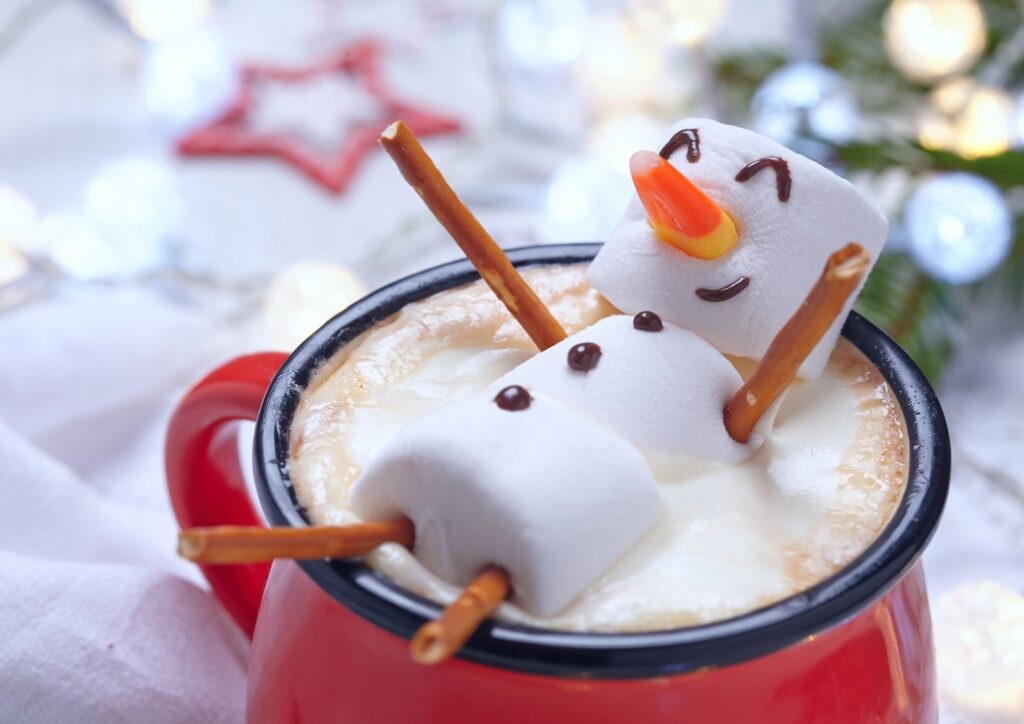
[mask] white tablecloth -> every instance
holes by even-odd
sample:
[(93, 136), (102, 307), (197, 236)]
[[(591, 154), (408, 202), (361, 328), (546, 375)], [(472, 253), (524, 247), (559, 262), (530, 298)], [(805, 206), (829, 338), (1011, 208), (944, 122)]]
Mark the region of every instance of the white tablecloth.
[(0, 722), (239, 722), (242, 716), (248, 643), (204, 587), (196, 569), (174, 556), (175, 524), (163, 483), (162, 435), (172, 401), (194, 377), (217, 360), (227, 338), (201, 317), (146, 292), (79, 289), (0, 316), (0, 622)]

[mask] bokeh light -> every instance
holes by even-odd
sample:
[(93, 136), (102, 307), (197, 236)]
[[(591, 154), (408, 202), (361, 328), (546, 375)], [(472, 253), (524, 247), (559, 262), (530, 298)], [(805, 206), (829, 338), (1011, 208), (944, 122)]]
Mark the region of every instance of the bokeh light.
[(835, 71), (816, 63), (800, 62), (786, 65), (768, 76), (756, 93), (752, 101), (753, 129), (789, 146), (799, 137), (808, 135), (836, 142), (844, 142), (854, 138), (859, 120), (858, 105), (846, 80)]
[(976, 158), (1000, 153), (1008, 149), (1014, 141), (1014, 102), (1006, 92), (998, 88), (979, 84), (967, 77), (957, 76), (940, 83), (929, 95), (930, 107), (923, 112), (919, 125), (919, 140), (926, 148), (952, 151), (966, 158)]
[(886, 49), (894, 65), (909, 78), (923, 82), (930, 82), (968, 69), (978, 60), (986, 46), (986, 24), (980, 4), (975, 0), (894, 0), (885, 16), (884, 23)]
[(172, 264), (175, 256), (172, 235), (181, 218), (183, 208), (174, 173), (167, 164), (157, 159), (129, 157), (111, 162), (100, 168), (87, 186), (83, 205), (78, 209), (59, 212), (43, 218), (35, 227), (33, 246), (48, 255), (69, 276), (80, 280), (122, 279), (157, 270)]
[(905, 225), (911, 253), (919, 266), (934, 278), (954, 284), (970, 283), (987, 275), (1005, 260), (1011, 249), (1013, 237), (1013, 219), (1001, 190), (987, 178), (967, 173), (958, 172), (939, 174), (924, 182), (914, 191), (905, 209)]
[(583, 51), (574, 69), (596, 113), (600, 116), (619, 114), (662, 105), (669, 100), (665, 95), (668, 59), (656, 40), (636, 25), (612, 13), (594, 15), (587, 24)]
[(39, 246), (45, 249), (52, 260), (70, 277), (85, 281), (118, 276), (119, 262), (115, 249), (79, 214), (61, 213), (45, 217), (39, 223), (36, 234)]
[(114, 239), (121, 253), (136, 258), (129, 248), (145, 249), (152, 247), (169, 234), (178, 223), (184, 210), (173, 170), (162, 160), (139, 157), (116, 160), (102, 167), (89, 183), (86, 192), (86, 209), (93, 224), (105, 235)]
[(208, 30), (173, 38), (147, 47), (141, 73), (142, 92), (145, 105), (160, 121), (175, 131), (207, 120), (224, 109), (235, 95), (238, 79), (227, 52), (217, 36)]
[(724, 19), (728, 5), (725, 0), (633, 0), (635, 17), (650, 32), (662, 35), (667, 34), (673, 42), (686, 46), (694, 46), (700, 44)]
[(0, 287), (23, 277), (29, 271), (29, 263), (23, 252), (9, 242), (0, 239)]
[(579, 157), (565, 162), (559, 167), (548, 184), (544, 199), (544, 217), (541, 227), (543, 239), (548, 242), (561, 242), (605, 239), (622, 213), (632, 188), (628, 173), (614, 170), (600, 160), (588, 157)]
[(944, 699), (957, 706), (962, 713), (978, 717), (975, 721), (1024, 721), (1024, 596), (1004, 585), (989, 581), (966, 583), (939, 597), (934, 605), (937, 663), (941, 695)]
[(628, 165), (630, 157), (637, 151), (644, 149), (657, 151), (668, 137), (665, 125), (645, 115), (627, 115), (610, 117), (601, 121), (595, 126), (587, 144), (587, 151), (613, 171), (628, 177), (629, 172)]
[(24, 195), (9, 185), (0, 184), (0, 242), (5, 242), (10, 246), (18, 245), (23, 247), (30, 242), (32, 228), (36, 220), (36, 209), (32, 202)]
[(119, 4), (133, 31), (144, 39), (152, 41), (161, 41), (186, 32), (198, 25), (208, 14), (210, 9), (209, 0), (122, 0)]
[(588, 14), (587, 3), (583, 0), (510, 0), (501, 4), (497, 20), (500, 40), (506, 55), (513, 65), (522, 69), (532, 70), (554, 65), (567, 64), (578, 58), (583, 47), (585, 22)]
[(367, 290), (359, 277), (347, 267), (327, 262), (310, 260), (296, 263), (284, 269), (275, 276), (269, 288), (264, 305), (264, 317), (272, 344), (281, 349), (292, 350), (329, 319), (365, 295)]

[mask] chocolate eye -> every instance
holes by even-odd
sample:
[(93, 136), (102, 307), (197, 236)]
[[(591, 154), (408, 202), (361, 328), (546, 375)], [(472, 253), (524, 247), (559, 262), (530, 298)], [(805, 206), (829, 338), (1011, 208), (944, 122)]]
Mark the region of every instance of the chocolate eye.
[(695, 128), (688, 128), (676, 132), (662, 148), (659, 154), (662, 158), (668, 160), (673, 153), (684, 145), (687, 147), (687, 160), (691, 163), (696, 163), (700, 158), (700, 141), (699, 130)]
[(663, 322), (659, 315), (651, 311), (643, 311), (634, 316), (633, 323), (633, 328), (637, 330), (648, 332), (658, 332), (663, 330)]
[(532, 401), (532, 397), (526, 389), (518, 385), (512, 385), (501, 389), (493, 400), (500, 409), (512, 412), (528, 409)]
[(567, 358), (567, 362), (569, 367), (574, 370), (586, 373), (596, 367), (602, 354), (600, 346), (595, 343), (589, 342), (584, 342), (574, 346), (568, 351)]
[(736, 174), (735, 180), (739, 182), (745, 182), (765, 168), (772, 168), (775, 173), (778, 198), (780, 202), (787, 202), (790, 197), (792, 180), (788, 164), (782, 157), (770, 156), (758, 159), (748, 164)]

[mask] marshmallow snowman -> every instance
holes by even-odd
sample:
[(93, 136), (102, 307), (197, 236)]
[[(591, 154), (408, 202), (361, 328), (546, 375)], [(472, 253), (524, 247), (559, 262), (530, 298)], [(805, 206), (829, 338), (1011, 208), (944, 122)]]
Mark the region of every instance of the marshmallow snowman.
[(425, 566), (443, 578), (459, 585), (466, 585), (491, 563), (506, 569), (518, 603), (537, 616), (553, 615), (566, 606), (623, 554), (654, 524), (661, 505), (656, 481), (642, 455), (626, 441), (550, 398), (529, 395), (523, 388), (511, 388), (496, 397), (478, 395), (447, 406), (406, 426), (367, 467), (349, 495), (352, 509), (367, 520), (383, 520), (402, 514), (412, 519), (416, 532), (414, 554)]
[[(631, 316), (615, 315), (603, 319), (522, 363), (491, 386), (493, 392), (513, 383), (554, 398), (618, 434), (641, 449), (661, 453), (690, 456), (732, 463), (743, 461), (762, 440), (756, 435), (749, 444), (739, 444), (728, 435), (722, 414), (726, 403), (742, 384), (741, 377), (731, 363), (698, 335), (670, 323), (659, 324), (653, 329)], [(589, 370), (573, 369), (567, 361), (575, 348), (597, 345)]]
[[(856, 241), (876, 260), (887, 235), (887, 221), (850, 184), (819, 165), (755, 133), (701, 118), (681, 121), (660, 159), (652, 153), (634, 155), (631, 167), (638, 194), (587, 272), (592, 285), (627, 315), (610, 316), (534, 356), (494, 384), (489, 393), (456, 402), (406, 426), (369, 465), (350, 492), (351, 509), (369, 521), (407, 515), (416, 528), (415, 555), (426, 567), (455, 584), (468, 584), (489, 564), (506, 569), (519, 604), (536, 615), (549, 616), (564, 608), (650, 529), (661, 507), (658, 486), (641, 451), (736, 463), (748, 457), (764, 439), (755, 434), (746, 445), (732, 440), (725, 426), (724, 409), (743, 383), (726, 354), (759, 359), (804, 300), (833, 251)], [(854, 295), (802, 365), (799, 375), (810, 379), (822, 373)]]
[[(674, 214), (657, 192), (634, 197), (587, 273), (590, 283), (615, 306), (628, 314), (653, 309), (666, 320), (693, 331), (723, 353), (760, 360), (779, 330), (795, 312), (817, 279), (829, 255), (850, 241), (859, 243), (876, 261), (887, 236), (887, 221), (851, 184), (820, 165), (754, 132), (705, 119), (689, 118), (677, 123), (664, 155), (708, 203), (692, 203), (682, 216), (693, 214), (701, 240), (689, 248), (685, 237), (676, 242), (660, 230), (651, 215)], [(801, 366), (799, 376), (812, 379), (822, 373), (856, 293), (851, 295), (844, 309)], [(693, 199), (683, 198), (684, 207)]]

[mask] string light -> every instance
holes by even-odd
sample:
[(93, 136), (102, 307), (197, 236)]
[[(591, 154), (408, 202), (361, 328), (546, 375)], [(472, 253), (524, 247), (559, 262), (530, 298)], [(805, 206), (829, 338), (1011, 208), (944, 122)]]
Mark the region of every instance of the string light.
[(977, 0), (894, 0), (884, 17), (884, 25), (886, 49), (894, 65), (909, 78), (923, 82), (931, 82), (968, 69), (978, 60), (986, 46), (986, 27), (983, 12)]
[(1014, 130), (1014, 103), (1008, 94), (999, 88), (978, 84), (970, 78), (959, 76), (947, 80), (936, 87), (929, 96), (930, 107), (924, 111), (919, 124), (919, 140), (926, 148), (952, 151), (966, 158), (976, 158), (1000, 153), (1012, 146)]
[(1024, 720), (1024, 596), (999, 583), (982, 581), (965, 584), (939, 597), (934, 607), (937, 662), (940, 688), (943, 698), (960, 713), (991, 722), (1019, 722)]
[(9, 298), (15, 285), (24, 281), (32, 271), (33, 266), (25, 252), (25, 244), (30, 238), (36, 218), (36, 209), (26, 197), (8, 185), (0, 185), (0, 309), (9, 306)]
[(599, 159), (590, 157), (579, 157), (566, 162), (557, 169), (549, 183), (544, 198), (544, 217), (541, 223), (541, 233), (546, 242), (561, 242), (572, 240), (605, 238), (622, 212), (622, 201), (632, 193), (632, 185), (628, 174), (612, 169)]
[(667, 65), (667, 55), (657, 41), (634, 24), (611, 12), (595, 15), (588, 24), (582, 53), (574, 69), (596, 112), (602, 116), (627, 113), (640, 108), (662, 105), (666, 102), (665, 93)]
[(169, 237), (179, 223), (183, 213), (183, 205), (174, 171), (160, 159), (139, 157), (116, 160), (102, 167), (90, 182), (86, 191), (85, 212), (91, 225), (103, 239), (117, 260), (114, 272), (115, 276), (124, 276), (158, 268), (167, 264), (173, 254)]
[(664, 125), (646, 116), (641, 115), (612, 116), (599, 122), (595, 127), (587, 143), (588, 152), (604, 163), (608, 169), (628, 176), (628, 162), (633, 153), (642, 149), (651, 149), (656, 150), (666, 135)]
[(0, 243), (5, 243), (9, 246), (22, 245), (26, 244), (31, 235), (31, 231), (36, 219), (36, 209), (29, 199), (12, 187), (0, 183)]
[(238, 81), (237, 74), (219, 38), (209, 30), (202, 30), (148, 46), (140, 75), (144, 104), (158, 119), (175, 132), (206, 121), (221, 111), (234, 96)]
[(1013, 241), (1013, 218), (1001, 190), (987, 178), (968, 173), (957, 172), (938, 174), (921, 184), (912, 194), (905, 208), (905, 225), (910, 251), (916, 263), (932, 277), (954, 284), (972, 283), (989, 274), (1004, 261), (1010, 252)]
[(500, 41), (506, 56), (515, 67), (532, 70), (569, 63), (579, 57), (583, 46), (584, 32), (588, 10), (584, 0), (508, 0), (501, 5), (497, 21)]
[(209, 0), (122, 0), (120, 7), (133, 31), (142, 38), (152, 41), (161, 41), (186, 32), (196, 27), (208, 14), (210, 9)]
[(812, 157), (824, 155), (814, 139), (818, 138), (841, 143), (854, 138), (859, 121), (859, 107), (848, 83), (838, 72), (819, 64), (807, 62), (797, 62), (788, 64), (770, 74), (756, 92), (752, 101), (752, 125), (754, 130)]
[(20, 305), (48, 291), (53, 285), (57, 277), (54, 267), (41, 258), (29, 256), (13, 243), (0, 239), (0, 311)]
[(673, 42), (689, 47), (698, 45), (723, 21), (728, 4), (723, 0), (650, 0), (638, 2), (634, 0), (635, 16), (640, 24), (653, 33), (668, 36)]
[(26, 275), (29, 270), (29, 263), (24, 254), (11, 243), (0, 240), (0, 287), (10, 284)]
[(181, 217), (183, 205), (174, 175), (170, 168), (159, 160), (146, 158), (127, 158), (112, 162), (100, 168), (87, 186), (83, 205), (77, 209), (59, 212), (41, 219), (33, 230), (33, 248), (46, 254), (70, 277), (83, 280), (124, 279), (170, 266), (173, 262), (176, 252), (171, 236)]
[(36, 210), (30, 200), (10, 186), (0, 185), (0, 310), (10, 308), (41, 294), (51, 287), (55, 279), (54, 269), (41, 258), (30, 255), (27, 251), (32, 244), (36, 223)]
[(264, 317), (272, 344), (281, 349), (292, 350), (329, 319), (366, 294), (365, 285), (353, 271), (342, 265), (319, 261), (304, 261), (289, 266), (277, 274), (272, 281), (264, 305)]
[(115, 251), (80, 214), (68, 213), (61, 213), (42, 218), (36, 230), (36, 237), (39, 245), (46, 250), (52, 260), (70, 277), (82, 280), (92, 280), (118, 276), (118, 260)]

